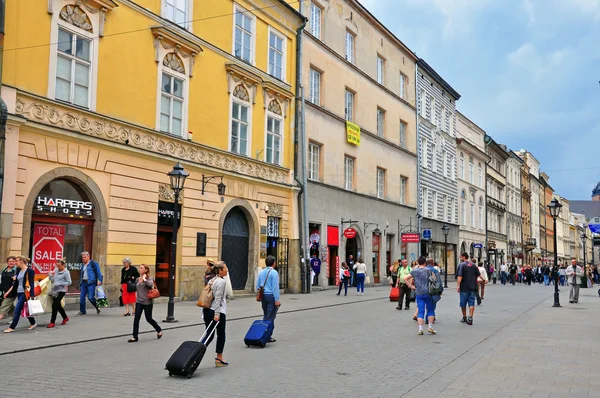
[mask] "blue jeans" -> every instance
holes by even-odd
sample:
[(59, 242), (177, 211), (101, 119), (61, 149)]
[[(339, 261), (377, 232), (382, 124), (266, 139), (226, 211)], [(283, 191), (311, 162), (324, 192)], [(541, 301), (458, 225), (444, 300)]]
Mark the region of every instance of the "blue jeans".
[(461, 291), (460, 294), (460, 307), (462, 308), (466, 308), (468, 304), (469, 307), (474, 307), (475, 303), (476, 295), (476, 291), (467, 291), (465, 292)]
[(417, 318), (425, 319), (425, 312), (427, 312), (427, 318), (435, 315), (435, 305), (432, 300), (430, 294), (424, 295), (417, 295), (416, 300), (418, 308)]
[(275, 300), (273, 294), (266, 294), (266, 292), (263, 296), (262, 305), (263, 313), (264, 315), (263, 320), (267, 321), (271, 321), (273, 325), (273, 331), (275, 327), (275, 323), (274, 323), (278, 309), (275, 305)]
[(364, 292), (365, 274), (362, 274), (358, 273), (357, 275), (356, 273), (357, 287), (357, 292)]
[(501, 274), (501, 284), (504, 285), (505, 285), (507, 280), (507, 276), (506, 272), (502, 271)]
[(559, 277), (560, 281), (560, 285), (563, 286), (565, 285), (565, 275), (560, 275)]
[(544, 279), (544, 285), (548, 286), (550, 283), (550, 279), (549, 275), (543, 275)]
[[(19, 321), (24, 305), (26, 305), (26, 298), (25, 293), (17, 293), (15, 309), (12, 322), (8, 328), (15, 329)], [(36, 324), (35, 318), (31, 317), (27, 317), (31, 326)]]
[(95, 297), (96, 283), (92, 284), (88, 284), (87, 282), (82, 282), (80, 285), (80, 311), (82, 314), (86, 314), (86, 296), (92, 305), (97, 309), (97, 305)]

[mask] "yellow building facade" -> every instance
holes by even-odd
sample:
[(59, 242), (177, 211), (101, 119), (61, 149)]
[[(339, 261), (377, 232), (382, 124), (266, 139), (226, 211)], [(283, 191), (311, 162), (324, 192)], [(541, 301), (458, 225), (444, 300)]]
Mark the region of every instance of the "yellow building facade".
[[(137, 0), (51, 0), (33, 2), (7, 1), (2, 96), (9, 109), (6, 144), (4, 189), (2, 195), (2, 255), (30, 255), (37, 273), (44, 274), (58, 255), (65, 255), (74, 280), (79, 281), (80, 253), (87, 250), (101, 266), (110, 298), (118, 297), (122, 259), (130, 256), (134, 264), (149, 263), (163, 295), (167, 294), (174, 201), (167, 174), (178, 161), (190, 173), (182, 193), (176, 255), (176, 295), (184, 299), (198, 296), (207, 258), (227, 261), (234, 290), (252, 290), (257, 271), (269, 253), (277, 257), (283, 286), (294, 292), (299, 285), (297, 201), (298, 189), (294, 181), (294, 134), (297, 31), (305, 19), (285, 2), (277, 0)], [(219, 194), (217, 184), (225, 184), (225, 194)]]

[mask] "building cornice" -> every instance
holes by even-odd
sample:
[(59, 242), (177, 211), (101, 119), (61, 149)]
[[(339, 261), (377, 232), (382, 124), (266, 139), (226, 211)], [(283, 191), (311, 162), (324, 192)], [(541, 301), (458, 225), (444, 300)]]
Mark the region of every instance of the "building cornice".
[(215, 168), (245, 176), (257, 178), (279, 184), (292, 186), (291, 171), (288, 169), (206, 146), (174, 136), (169, 135), (86, 110), (73, 107), (29, 93), (17, 91), (16, 114), (33, 122), (70, 131), (83, 135), (110, 142), (156, 154), (163, 157), (170, 157), (199, 165)]
[(490, 157), (490, 156), (480, 149), (464, 138), (460, 138), (456, 137), (457, 146), (461, 146), (463, 145), (468, 148), (471, 152), (475, 152), (474, 154), (479, 157), (487, 163), (491, 158)]

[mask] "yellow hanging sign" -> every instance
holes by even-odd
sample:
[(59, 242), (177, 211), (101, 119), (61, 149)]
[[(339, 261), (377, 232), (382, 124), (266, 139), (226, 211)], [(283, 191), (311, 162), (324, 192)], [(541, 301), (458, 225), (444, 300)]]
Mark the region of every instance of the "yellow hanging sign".
[(347, 141), (348, 143), (356, 145), (360, 145), (360, 127), (352, 122), (346, 121)]

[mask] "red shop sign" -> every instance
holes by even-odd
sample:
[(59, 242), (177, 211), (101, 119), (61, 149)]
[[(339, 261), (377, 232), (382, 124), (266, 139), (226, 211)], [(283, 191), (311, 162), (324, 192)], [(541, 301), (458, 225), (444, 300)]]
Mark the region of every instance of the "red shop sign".
[(416, 233), (403, 233), (401, 236), (401, 241), (404, 243), (419, 243), (420, 241), (420, 234)]
[(347, 228), (344, 232), (344, 236), (348, 239), (352, 239), (356, 237), (357, 233), (355, 229), (351, 228)]
[(46, 274), (54, 269), (57, 261), (63, 258), (64, 238), (66, 229), (64, 225), (48, 224), (35, 224), (32, 249), (33, 255), (32, 265), (36, 274)]

